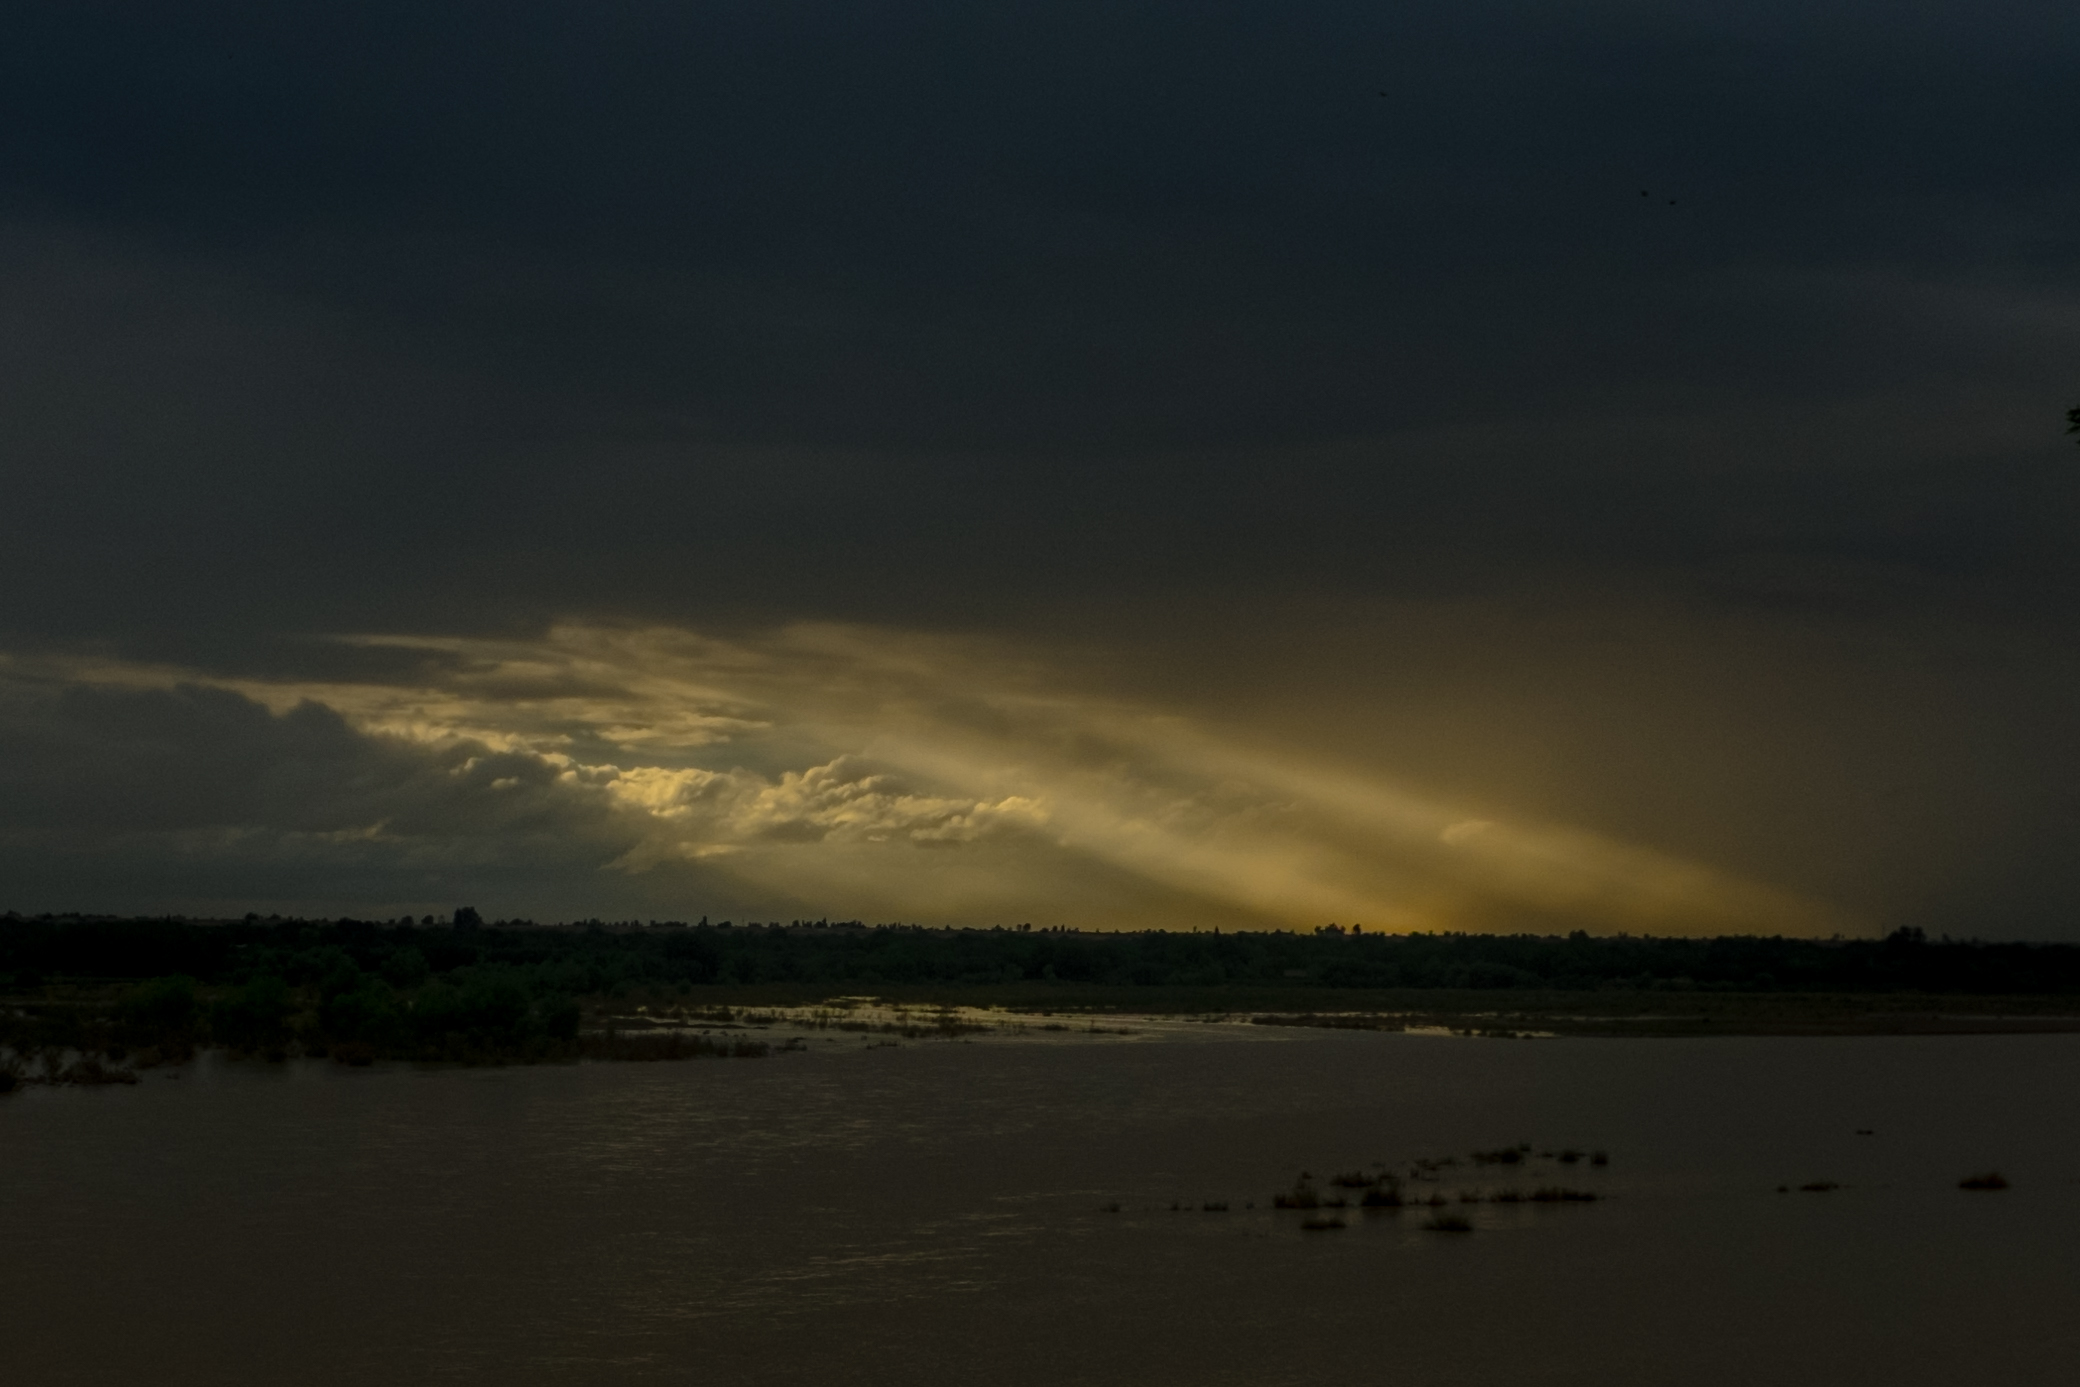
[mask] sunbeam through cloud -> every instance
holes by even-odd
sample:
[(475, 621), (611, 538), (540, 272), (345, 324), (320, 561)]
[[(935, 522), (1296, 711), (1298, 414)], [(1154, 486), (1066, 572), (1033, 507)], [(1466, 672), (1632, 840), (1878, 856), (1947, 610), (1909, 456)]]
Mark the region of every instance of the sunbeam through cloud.
[(336, 718), (337, 734), (413, 770), (375, 787), (358, 758), (329, 763), (348, 783), (314, 785), (290, 817), (317, 822), (271, 822), (264, 798), (154, 830), (190, 859), (222, 851), (342, 854), (367, 878), (455, 860), (470, 832), (417, 813), (436, 784), (449, 805), (562, 842), (602, 891), (634, 888), (661, 907), (699, 914), (712, 891), (772, 908), (951, 921), (1034, 917), (1088, 927), (1303, 926), (1336, 920), (1390, 930), (1547, 928), (1809, 934), (1860, 928), (1847, 914), (1726, 872), (1563, 826), (1474, 817), (1462, 806), (1251, 742), (1168, 711), (1077, 691), (1045, 676), (1046, 663), (993, 642), (832, 625), (798, 625), (727, 641), (679, 629), (565, 624), (532, 639), (356, 636), (339, 644), (383, 659), (384, 675), (321, 680), (230, 678), (121, 662), (14, 662), (5, 669), (17, 717), (91, 691), (102, 699), (214, 695), (258, 705), (272, 722)]

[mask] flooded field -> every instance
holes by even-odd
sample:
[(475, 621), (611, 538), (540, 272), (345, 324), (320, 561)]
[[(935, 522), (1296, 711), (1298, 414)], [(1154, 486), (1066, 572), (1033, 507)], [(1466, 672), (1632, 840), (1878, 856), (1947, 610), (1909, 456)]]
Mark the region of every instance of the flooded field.
[(436, 1381), (520, 1383), (1310, 1383), (1357, 1379), (1417, 1383), (2065, 1382), (2080, 1341), (2069, 1298), (2080, 1277), (2080, 1038), (2069, 1035), (1509, 1041), (1176, 1017), (1085, 1017), (855, 1001), (849, 1005), (614, 1016), (619, 1035), (754, 1036), (771, 1048), (757, 1062), (573, 1065), (478, 1069), (203, 1062), (112, 1089), (35, 1088), (0, 1101), (0, 1292), (9, 1308), (9, 1380), (26, 1384)]

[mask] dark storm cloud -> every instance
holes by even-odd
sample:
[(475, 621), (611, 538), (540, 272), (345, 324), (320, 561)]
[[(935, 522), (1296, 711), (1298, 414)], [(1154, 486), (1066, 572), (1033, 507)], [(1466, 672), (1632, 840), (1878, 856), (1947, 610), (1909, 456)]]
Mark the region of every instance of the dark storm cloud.
[[(1563, 419), (1688, 413), (1700, 427), (1770, 404), (1998, 384), (2054, 410), (2071, 359), (2076, 26), (2053, 5), (1898, 14), (1890, 7), (1223, 7), (626, 5), (25, 7), (9, 25), (9, 202), (66, 246), (103, 236), (40, 307), (82, 359), (47, 390), (46, 412), (142, 417), (143, 427), (94, 437), (103, 512), (157, 512), (152, 474), (176, 470), (207, 514), (368, 543), (426, 541), (682, 546), (683, 525), (761, 546), (780, 522), (852, 559), (849, 529), (933, 546), (974, 525), (1071, 539), (1094, 520), (1106, 548), (1133, 531), (1168, 562), (1192, 562), (1190, 537), (1256, 527), (1276, 469), (1274, 572), (1322, 541), (1348, 554), (1352, 508), (1393, 533), (1445, 524), (1458, 542), (1530, 522), (1592, 552), (1719, 543), (1726, 488), (1656, 444), (1651, 479), (1608, 459), (1608, 441), (1551, 439)], [(1926, 291), (1959, 280), (1995, 296), (2063, 288), (2059, 322), (1991, 329)], [(1524, 430), (1486, 456), (1436, 461), (1405, 434), (1475, 420)], [(1763, 512), (1811, 512), (1803, 476), (1735, 484)], [(1849, 455), (1881, 458), (1922, 420), (1841, 440)], [(1837, 516), (1822, 542), (1869, 543), (1861, 519)], [(1997, 491), (2045, 486), (2006, 456)], [(1295, 456), (1294, 447), (1353, 438), (1375, 448)]]
[[(2012, 844), (2002, 906), (2051, 920), (2077, 895), (2056, 766), (2080, 476), (2059, 420), (2080, 395), (2080, 22), (2062, 5), (1532, 5), (381, 4), (296, 6), (27, 3), (0, 17), (0, 637), (22, 648), (101, 648), (224, 672), (405, 681), (395, 649), (312, 644), (313, 633), (534, 631), (561, 614), (750, 630), (801, 617), (1012, 632), (1096, 644), (1142, 693), (1351, 747), (1371, 739), (1350, 670), (1442, 686), (1449, 672), (1522, 691), (1483, 726), (1439, 742), (1379, 732), (1383, 755), (1473, 765), (1483, 744), (1541, 745), (1579, 788), (1544, 805), (1630, 836), (1669, 832), (1667, 765), (1614, 768), (1610, 753), (1660, 692), (1625, 672), (1679, 664), (1734, 692), (1685, 704), (1734, 719), (1766, 705), (1809, 746), (1858, 721), (1829, 688), (1888, 690), (1905, 729), (1948, 707), (1991, 754), (1943, 761), (1906, 826), (1860, 801), (1915, 744), (1906, 731), (1665, 844), (1702, 859), (1738, 840), (1744, 868), (1903, 910), (1874, 880), (1955, 803), (1972, 802), (1973, 843)], [(1555, 711), (1539, 704), (1550, 629), (1602, 630), (1609, 688)], [(1757, 829), (1801, 795), (1860, 819), (1846, 879), (1814, 832)], [(1776, 735), (1753, 729), (1684, 773), (1738, 780)], [(1760, 623), (1770, 655), (1719, 668), (1724, 622)], [(1923, 888), (1930, 920), (1988, 888), (1964, 869)], [(1948, 673), (1992, 644), (2007, 673), (1966, 696)], [(1475, 611), (1454, 630), (1416, 612)]]
[(0, 810), (0, 871), (18, 900), (87, 895), (102, 909), (210, 911), (327, 902), (417, 911), (451, 907), (456, 899), (555, 895), (559, 879), (597, 867), (636, 841), (602, 805), (559, 792), (552, 771), (538, 760), (462, 743), (434, 750), (356, 732), (331, 710), (307, 702), (278, 715), (233, 692), (199, 687), (113, 688), (9, 680), (0, 691), (0, 752), (9, 791)]
[(16, 822), (0, 821), (0, 855), (14, 890), (46, 891), (104, 857), (115, 866), (89, 883), (101, 901), (155, 880), (163, 898), (210, 899), (201, 882), (300, 880), (317, 895), (395, 903), (477, 883), (496, 901), (568, 897), (573, 886), (623, 901), (758, 900), (799, 917), (838, 897), (866, 914), (957, 921), (1070, 911), (1084, 925), (1303, 923), (1320, 912), (1373, 925), (1480, 927), (1575, 922), (1694, 931), (1729, 927), (1811, 933), (1861, 925), (1856, 915), (1700, 864), (1549, 823), (1498, 821), (1380, 779), (1193, 727), (1188, 720), (1068, 686), (990, 641), (913, 637), (883, 629), (795, 626), (752, 643), (714, 641), (672, 629), (566, 625), (520, 640), (394, 638), (380, 643), (445, 653), (396, 679), (218, 684), (135, 662), (68, 659), (0, 665), (0, 758), (13, 751)]

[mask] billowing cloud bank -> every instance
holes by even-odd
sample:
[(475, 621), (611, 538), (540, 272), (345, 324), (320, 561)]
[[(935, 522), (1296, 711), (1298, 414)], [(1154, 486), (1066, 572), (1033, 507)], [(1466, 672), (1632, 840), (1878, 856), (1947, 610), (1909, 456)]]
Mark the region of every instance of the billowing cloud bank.
[(495, 913), (1215, 923), (1831, 929), (1830, 917), (1754, 884), (1933, 933), (2072, 938), (2080, 931), (2080, 455), (2063, 429), (2080, 391), (2080, 34), (2069, 0), (1903, 8), (1845, 0), (1639, 5), (1193, 5), (323, 4), (246, 9), (112, 0), (0, 6), (0, 654), (0, 908), (441, 910), (465, 899)]
[(86, 906), (133, 907), (147, 888), (196, 910), (319, 901), (376, 915), (436, 908), (466, 897), (511, 914), (793, 915), (1061, 923), (1087, 927), (1308, 925), (1332, 920), (1391, 930), (1553, 928), (1812, 933), (1860, 928), (1849, 916), (1751, 881), (1581, 831), (1486, 817), (1345, 768), (1304, 761), (1147, 706), (1077, 692), (999, 645), (858, 627), (796, 626), (727, 642), (676, 629), (565, 625), (532, 640), (361, 637), (344, 644), (353, 677), (250, 679), (121, 661), (15, 659), (0, 668), (0, 728), (15, 785), (2, 831), (15, 879)]

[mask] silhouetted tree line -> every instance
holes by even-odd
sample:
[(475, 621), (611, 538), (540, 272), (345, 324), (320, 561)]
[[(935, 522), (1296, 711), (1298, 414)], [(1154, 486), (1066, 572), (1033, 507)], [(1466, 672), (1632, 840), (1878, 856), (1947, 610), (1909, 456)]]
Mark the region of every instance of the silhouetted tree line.
[[(439, 1046), (450, 1036), (566, 1037), (576, 1025), (575, 998), (635, 988), (722, 984), (985, 984), (1050, 982), (1140, 986), (1282, 985), (1333, 988), (1558, 989), (1646, 988), (1810, 992), (2060, 993), (2080, 991), (2080, 945), (1929, 940), (1919, 930), (1900, 930), (1882, 939), (1824, 941), (1775, 937), (1662, 938), (1639, 936), (1344, 933), (1340, 931), (1081, 933), (1027, 929), (943, 929), (839, 923), (537, 926), (519, 922), (478, 923), (461, 911), (462, 923), (424, 924), (300, 920), (225, 922), (54, 917), (0, 919), (0, 988), (20, 992), (61, 980), (189, 979), (209, 992), (209, 1031), (264, 1045), (296, 1006), (313, 1007), (327, 1034)], [(134, 1004), (171, 1019), (188, 1003), (141, 998)]]
[[(39, 967), (15, 970), (11, 1004), (0, 1005), (0, 1050), (16, 1078), (33, 1057), (44, 1056), (44, 1071), (62, 1081), (98, 1082), (122, 1070), (65, 1068), (63, 1059), (73, 1054), (143, 1067), (186, 1059), (204, 1044), (277, 1059), (294, 1054), (329, 1055), (353, 1064), (391, 1058), (501, 1063), (576, 1057), (584, 1048), (576, 997), (541, 986), (521, 971), (499, 966), (459, 966), (438, 977), (410, 950), (392, 950), (371, 970), (336, 945), (317, 945), (283, 957), (260, 949), (232, 963), (145, 979), (127, 987), (88, 989), (65, 985), (121, 977), (121, 967), (98, 969), (99, 979), (72, 972), (50, 976), (59, 986), (38, 985)], [(57, 952), (62, 955), (79, 941), (64, 940)], [(195, 952), (197, 962), (210, 958), (207, 946)]]
[(766, 1054), (764, 1043), (681, 1040), (671, 1054), (604, 1029), (584, 1030), (580, 999), (736, 984), (789, 984), (850, 989), (883, 985), (1077, 984), (1107, 986), (1435, 989), (1695, 989), (1717, 991), (2045, 994), (2080, 992), (2080, 946), (1933, 941), (1910, 929), (1876, 940), (1432, 934), (1158, 932), (1105, 934), (1019, 928), (942, 929), (827, 921), (734, 925), (485, 922), (466, 908), (447, 923), (282, 920), (208, 921), (55, 917), (0, 919), (0, 1087), (30, 1073), (71, 1082), (134, 1081), (136, 1068), (186, 1057), (205, 1044), (257, 1055), (324, 1054), (355, 1064), (383, 1058), (484, 1062)]

